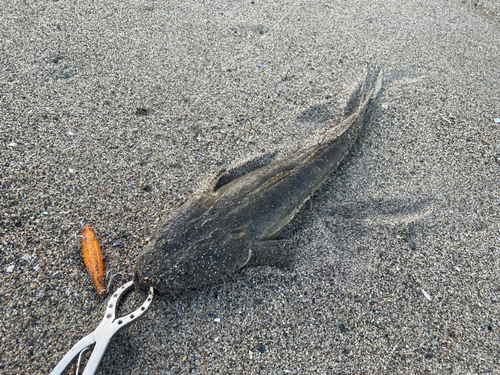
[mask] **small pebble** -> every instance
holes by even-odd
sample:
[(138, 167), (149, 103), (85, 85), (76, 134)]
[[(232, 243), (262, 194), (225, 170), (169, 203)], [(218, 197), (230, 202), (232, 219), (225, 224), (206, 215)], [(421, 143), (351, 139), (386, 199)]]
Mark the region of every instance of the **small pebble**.
[(40, 268), (40, 266), (38, 265), (34, 267), (33, 270), (38, 271)]
[(216, 318), (215, 317), (214, 322), (219, 322), (222, 320), (220, 318)]
[(259, 346), (257, 350), (261, 353), (264, 353), (266, 350), (265, 346), (261, 345), (262, 346)]
[(220, 337), (217, 337), (213, 340), (216, 342), (218, 342), (220, 339)]
[(17, 143), (13, 142), (7, 145), (10, 147), (13, 147), (14, 148), (18, 146)]
[(6, 271), (7, 273), (11, 273), (13, 272), (15, 267), (14, 265), (11, 265), (7, 267)]
[(121, 243), (123, 242), (119, 241), (117, 242), (116, 242), (112, 245), (116, 247), (117, 247), (123, 244)]
[(430, 295), (423, 289), (421, 289), (422, 292), (427, 300), (430, 301), (431, 299)]
[(410, 247), (412, 250), (416, 250), (416, 244), (412, 239), (410, 242)]
[(500, 118), (496, 118), (494, 119), (495, 123), (500, 123)]
[(31, 258), (31, 256), (27, 254), (26, 254), (20, 258), (23, 260), (29, 261)]

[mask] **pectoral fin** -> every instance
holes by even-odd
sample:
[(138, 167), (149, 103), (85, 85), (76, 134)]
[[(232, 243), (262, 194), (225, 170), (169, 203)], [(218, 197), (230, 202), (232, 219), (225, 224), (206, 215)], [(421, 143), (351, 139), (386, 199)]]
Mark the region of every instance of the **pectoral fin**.
[(271, 265), (285, 268), (290, 266), (293, 262), (294, 258), (294, 253), (289, 244), (289, 240), (269, 240), (255, 241), (252, 245), (251, 249), (252, 253), (250, 259), (247, 264), (247, 266), (256, 266)]

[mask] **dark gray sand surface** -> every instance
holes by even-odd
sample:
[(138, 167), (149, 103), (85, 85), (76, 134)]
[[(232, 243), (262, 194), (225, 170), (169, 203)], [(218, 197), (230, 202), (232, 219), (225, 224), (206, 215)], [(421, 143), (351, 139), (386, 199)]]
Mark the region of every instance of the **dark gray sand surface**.
[[(157, 296), (145, 319), (119, 334), (109, 347), (100, 368), (99, 374), (167, 374), (500, 373), (500, 124), (493, 120), (500, 117), (500, 7), (498, 1), (468, 2), (442, 0), (370, 1), (153, 1), (2, 1), (0, 8), (0, 298), (0, 374), (47, 374), (78, 339), (95, 329), (103, 315), (107, 298), (98, 297), (78, 251), (65, 242), (85, 224), (93, 226), (101, 243), (107, 269), (132, 277), (135, 261), (161, 219), (221, 169), (267, 153), (286, 156), (328, 123), (338, 123), (349, 94), (368, 66), (384, 68), (384, 86), (358, 144), (342, 166), (306, 206), (282, 236), (290, 238), (298, 255), (290, 269), (248, 268), (216, 285), (177, 297)], [(132, 292), (121, 311), (132, 311), (146, 295)]]

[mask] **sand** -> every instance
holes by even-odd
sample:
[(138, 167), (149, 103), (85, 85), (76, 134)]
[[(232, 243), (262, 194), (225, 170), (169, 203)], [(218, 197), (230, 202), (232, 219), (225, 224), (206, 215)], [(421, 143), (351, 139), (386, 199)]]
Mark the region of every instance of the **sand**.
[[(500, 327), (500, 124), (493, 120), (500, 117), (500, 22), (498, 1), (306, 1), (140, 1), (3, 1), (0, 13), (0, 297), (3, 309), (0, 327), (0, 374), (47, 374), (76, 342), (97, 327), (104, 314), (107, 298), (98, 296), (72, 239), (84, 223), (92, 226), (100, 240), (107, 270), (125, 274), (111, 289), (131, 279), (136, 260), (160, 220), (221, 169), (261, 156), (285, 157), (326, 125), (339, 122), (348, 97), (368, 66), (384, 68), (384, 87), (355, 149), (282, 235), (293, 242), (297, 256), (291, 268), (249, 267), (217, 284), (175, 298), (158, 294), (145, 318), (119, 334), (109, 346), (98, 374), (500, 373)], [(140, 305), (146, 294), (131, 292), (121, 309), (122, 315)]]

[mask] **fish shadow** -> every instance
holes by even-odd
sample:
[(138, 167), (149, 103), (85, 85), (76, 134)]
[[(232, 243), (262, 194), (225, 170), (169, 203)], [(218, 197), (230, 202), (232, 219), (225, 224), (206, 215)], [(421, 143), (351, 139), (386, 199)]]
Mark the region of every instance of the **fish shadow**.
[(320, 123), (327, 122), (325, 121), (339, 122), (341, 119), (340, 113), (335, 115), (336, 104), (332, 102), (328, 102), (323, 104), (317, 104), (310, 107), (303, 111), (296, 119), (298, 122), (305, 123), (311, 122)]
[(417, 201), (411, 198), (401, 198), (385, 200), (381, 199), (370, 201), (364, 201), (352, 202), (338, 205), (328, 213), (332, 216), (336, 216), (346, 220), (353, 220), (362, 221), (368, 224), (372, 223), (385, 224), (409, 224), (423, 219), (433, 211), (433, 206), (434, 198), (428, 197)]

